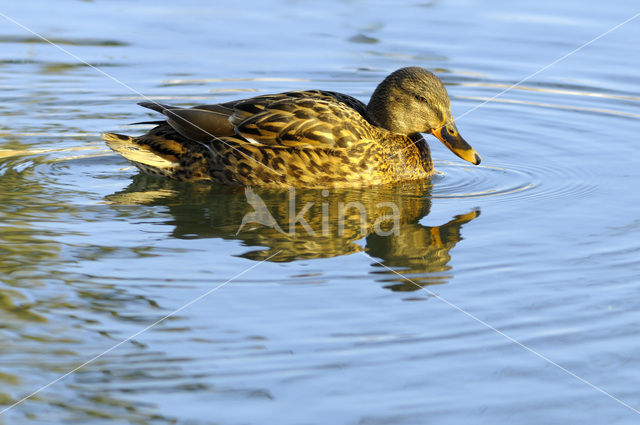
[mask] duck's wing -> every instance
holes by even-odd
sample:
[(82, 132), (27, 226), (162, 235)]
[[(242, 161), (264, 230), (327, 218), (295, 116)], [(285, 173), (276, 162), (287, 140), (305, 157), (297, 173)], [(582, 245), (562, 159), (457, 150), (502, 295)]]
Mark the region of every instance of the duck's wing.
[(175, 130), (180, 134), (188, 139), (196, 141), (209, 141), (217, 137), (231, 136), (235, 135), (235, 129), (229, 120), (233, 112), (233, 102), (223, 104), (209, 105), (203, 105), (192, 108), (182, 108), (151, 102), (140, 102), (139, 105), (164, 114), (167, 118), (166, 122)]
[(267, 146), (345, 148), (367, 139), (372, 140), (376, 138), (378, 130), (366, 120), (366, 106), (355, 98), (334, 92), (318, 91), (299, 91), (270, 95), (260, 96), (249, 99), (214, 105), (203, 105), (188, 109), (173, 108), (165, 105), (141, 103), (142, 105), (162, 113), (168, 117), (167, 122), (180, 134), (192, 140), (201, 141), (208, 141), (216, 137), (233, 137), (240, 142)]

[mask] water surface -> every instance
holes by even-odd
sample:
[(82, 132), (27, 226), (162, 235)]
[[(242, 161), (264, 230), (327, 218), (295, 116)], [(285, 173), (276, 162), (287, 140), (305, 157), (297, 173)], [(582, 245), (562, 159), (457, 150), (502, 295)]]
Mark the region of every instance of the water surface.
[[(640, 12), (634, 2), (601, 3), (530, 1), (516, 3), (460, 1), (428, 2), (222, 2), (81, 2), (65, 0), (54, 5), (40, 1), (2, 4), (0, 12), (57, 44), (58, 49), (5, 18), (0, 19), (0, 338), (0, 403), (7, 407), (125, 340), (122, 344), (1, 415), (0, 423), (283, 424), (478, 424), (637, 423), (640, 406), (640, 346), (636, 337), (640, 320), (640, 212), (637, 132), (640, 115), (640, 20), (631, 21), (496, 98), (492, 97)], [(138, 133), (146, 129), (124, 125), (156, 117), (134, 104), (144, 98), (185, 106), (303, 88), (316, 88), (346, 92), (366, 102), (380, 80), (393, 70), (410, 64), (432, 69), (447, 85), (460, 132), (484, 158), (478, 168), (462, 162), (432, 137), (428, 137), (439, 173), (429, 182), (331, 192), (303, 191), (296, 194), (295, 208), (314, 201), (308, 220), (317, 233), (290, 232), (242, 219), (253, 209), (244, 191), (211, 185), (176, 183), (142, 175), (100, 141), (99, 132)], [(349, 217), (341, 230), (331, 211), (323, 234), (322, 204), (360, 202), (368, 212), (365, 224)], [(255, 190), (273, 216), (280, 220), (288, 215), (289, 192)], [(380, 202), (395, 202), (402, 216), (390, 235), (375, 234), (376, 223), (388, 230), (396, 224), (381, 218)], [(195, 299), (199, 299), (144, 333), (136, 333)]]

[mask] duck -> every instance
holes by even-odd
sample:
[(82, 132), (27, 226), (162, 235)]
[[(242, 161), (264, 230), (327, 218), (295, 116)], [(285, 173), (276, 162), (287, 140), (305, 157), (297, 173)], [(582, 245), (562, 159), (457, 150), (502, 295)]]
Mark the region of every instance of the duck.
[(392, 72), (376, 87), (367, 105), (350, 95), (324, 90), (303, 90), (264, 95), (222, 103), (184, 108), (144, 101), (138, 104), (164, 115), (164, 120), (151, 122), (156, 125), (146, 133), (136, 137), (113, 133), (103, 133), (102, 137), (108, 146), (146, 173), (186, 182), (202, 181), (234, 186), (249, 187), (309, 188), (358, 187), (427, 179), (433, 175), (434, 169), (429, 147), (423, 134), (432, 134), (461, 159), (477, 165), (481, 160), (480, 156), (461, 136), (452, 117), (449, 97), (442, 81), (430, 71), (420, 67), (405, 67)]

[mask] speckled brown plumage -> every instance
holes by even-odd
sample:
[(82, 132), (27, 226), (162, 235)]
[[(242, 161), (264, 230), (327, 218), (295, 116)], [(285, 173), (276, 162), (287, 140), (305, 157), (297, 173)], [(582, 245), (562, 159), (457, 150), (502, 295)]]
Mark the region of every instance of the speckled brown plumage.
[[(450, 117), (448, 97), (440, 81), (432, 74), (420, 68), (405, 68), (387, 77), (375, 92), (385, 89), (389, 92), (374, 96), (368, 106), (354, 98), (340, 93), (316, 90), (288, 92), (213, 105), (202, 105), (186, 109), (146, 102), (140, 104), (164, 114), (168, 119), (142, 136), (132, 137), (108, 133), (103, 136), (110, 147), (131, 161), (143, 171), (183, 181), (207, 180), (224, 184), (245, 186), (350, 187), (428, 178), (433, 171), (429, 148), (420, 132), (432, 132), (447, 144), (444, 128), (457, 131)], [(402, 84), (413, 79), (418, 93), (427, 86), (435, 93), (414, 94)], [(405, 100), (398, 98), (395, 88), (408, 92)], [(381, 126), (393, 114), (398, 116), (391, 125)], [(471, 149), (479, 162), (477, 155), (460, 137), (465, 146), (455, 148), (459, 150)], [(402, 78), (396, 82), (392, 77), (399, 73)]]

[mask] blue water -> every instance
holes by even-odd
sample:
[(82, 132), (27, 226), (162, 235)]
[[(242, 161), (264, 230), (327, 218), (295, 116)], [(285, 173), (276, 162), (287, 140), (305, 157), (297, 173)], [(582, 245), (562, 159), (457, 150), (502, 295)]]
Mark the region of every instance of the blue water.
[[(426, 2), (167, 2), (32, 1), (0, 3), (0, 126), (0, 396), (1, 424), (103, 423), (168, 424), (543, 424), (576, 423), (630, 424), (639, 422), (640, 345), (636, 336), (640, 322), (640, 158), (637, 147), (640, 98), (640, 17), (613, 29), (639, 12), (637, 2), (462, 1)], [(211, 185), (176, 183), (142, 175), (98, 138), (103, 130), (137, 135), (149, 127), (128, 127), (127, 123), (158, 118), (135, 104), (145, 97), (185, 107), (295, 89), (316, 88), (345, 92), (366, 102), (378, 83), (391, 71), (410, 64), (431, 69), (447, 84), (458, 129), (484, 159), (478, 168), (462, 162), (431, 136), (429, 140), (438, 174), (425, 184), (331, 192), (330, 202), (357, 200), (367, 205), (372, 218), (376, 203), (390, 200), (400, 205), (403, 219), (395, 236), (361, 235), (356, 225), (340, 236), (331, 217), (329, 235), (286, 235), (254, 222), (237, 231), (250, 208), (244, 191)], [(275, 217), (288, 207), (288, 192), (257, 191)], [(322, 193), (300, 192), (297, 201), (323, 203)], [(607, 34), (551, 66), (545, 67), (613, 28)], [(540, 70), (536, 75), (487, 103), (482, 103)], [(49, 45), (11, 19), (56, 43)]]

